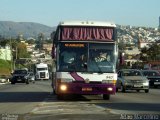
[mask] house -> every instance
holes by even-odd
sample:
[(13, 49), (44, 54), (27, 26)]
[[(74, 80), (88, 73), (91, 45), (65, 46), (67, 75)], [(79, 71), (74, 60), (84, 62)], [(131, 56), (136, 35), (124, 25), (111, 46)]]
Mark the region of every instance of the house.
[(7, 60), (11, 61), (12, 59), (12, 54), (10, 46), (6, 45), (7, 46), (0, 46), (0, 59)]

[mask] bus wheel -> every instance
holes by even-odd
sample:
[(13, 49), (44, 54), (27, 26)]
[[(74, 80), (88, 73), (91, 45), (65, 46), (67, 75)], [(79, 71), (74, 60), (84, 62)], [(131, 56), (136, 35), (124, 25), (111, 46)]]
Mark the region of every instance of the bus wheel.
[(57, 95), (55, 89), (53, 89), (53, 94), (56, 95)]
[(59, 100), (63, 100), (64, 99), (64, 95), (62, 94), (57, 94), (57, 99)]
[(110, 99), (110, 95), (108, 94), (103, 94), (103, 99), (105, 100), (109, 100)]

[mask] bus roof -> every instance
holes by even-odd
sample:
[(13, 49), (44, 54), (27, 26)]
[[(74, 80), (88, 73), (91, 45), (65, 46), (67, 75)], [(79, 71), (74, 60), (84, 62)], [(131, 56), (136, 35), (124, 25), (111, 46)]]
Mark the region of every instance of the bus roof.
[(111, 22), (101, 21), (63, 21), (59, 23), (59, 26), (101, 26), (112, 27), (116, 27), (116, 25), (115, 24)]

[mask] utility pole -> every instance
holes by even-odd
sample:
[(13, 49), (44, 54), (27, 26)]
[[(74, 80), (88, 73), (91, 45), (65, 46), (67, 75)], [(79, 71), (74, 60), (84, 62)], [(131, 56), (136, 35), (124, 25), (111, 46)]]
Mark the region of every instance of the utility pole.
[(11, 56), (11, 72), (13, 72), (13, 57), (12, 44), (11, 37), (8, 39), (10, 40), (10, 44)]

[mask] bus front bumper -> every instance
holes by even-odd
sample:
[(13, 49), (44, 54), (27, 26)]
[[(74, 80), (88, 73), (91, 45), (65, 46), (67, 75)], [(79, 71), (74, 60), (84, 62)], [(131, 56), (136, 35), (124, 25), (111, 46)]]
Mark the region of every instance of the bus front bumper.
[(83, 95), (88, 94), (94, 94), (92, 95), (96, 94), (94, 95), (99, 94), (115, 94), (116, 92), (116, 86), (113, 84), (98, 84), (82, 83), (62, 83), (58, 84), (57, 90), (57, 94), (85, 94)]

